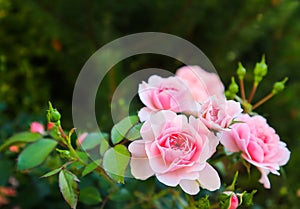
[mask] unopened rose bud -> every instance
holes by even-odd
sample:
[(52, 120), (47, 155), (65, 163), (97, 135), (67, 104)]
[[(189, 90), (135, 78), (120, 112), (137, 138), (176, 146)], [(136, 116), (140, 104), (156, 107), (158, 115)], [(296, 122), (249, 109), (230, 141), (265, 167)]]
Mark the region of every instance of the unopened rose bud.
[(227, 195), (228, 195), (230, 199), (229, 198), (229, 203), (227, 208), (225, 209), (234, 209), (238, 208), (239, 204), (239, 200), (237, 196), (234, 192), (230, 191), (224, 191), (226, 192), (222, 192)]
[(239, 62), (238, 65), (237, 74), (239, 78), (239, 80), (243, 80), (246, 73), (246, 70), (243, 66), (241, 62)]
[(58, 123), (60, 121), (61, 115), (57, 109), (53, 108), (51, 103), (49, 101), (49, 109), (47, 114), (48, 122)]
[(239, 89), (239, 87), (235, 81), (234, 77), (231, 78), (231, 83), (228, 90), (233, 94), (234, 94), (238, 93)]
[(272, 91), (273, 94), (276, 94), (284, 90), (286, 81), (289, 79), (287, 78), (286, 77), (283, 81), (277, 82), (274, 83)]
[(30, 131), (33, 133), (37, 133), (44, 134), (44, 128), (43, 124), (42, 124), (38, 122), (32, 122), (30, 126)]
[(268, 71), (268, 67), (265, 62), (265, 56), (263, 55), (261, 62), (257, 63), (256, 64), (255, 68), (254, 69), (254, 81), (257, 86), (258, 84), (267, 73)]

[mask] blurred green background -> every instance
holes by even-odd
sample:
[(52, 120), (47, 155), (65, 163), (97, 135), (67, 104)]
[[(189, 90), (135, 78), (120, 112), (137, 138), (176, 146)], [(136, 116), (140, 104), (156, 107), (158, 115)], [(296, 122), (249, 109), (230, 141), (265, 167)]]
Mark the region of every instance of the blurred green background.
[[(193, 43), (205, 53), (215, 66), (223, 82), (227, 85), (230, 81), (230, 76), (234, 74), (240, 60), (250, 73), (256, 62), (260, 61), (262, 54), (266, 55), (269, 73), (257, 92), (256, 100), (268, 93), (271, 89), (274, 82), (289, 77), (286, 90), (256, 110), (268, 118), (269, 124), (276, 129), (282, 140), (286, 142), (292, 153), (288, 165), (284, 167), (286, 177), (271, 176), (272, 190), (265, 190), (257, 183), (258, 173), (254, 173), (254, 177), (238, 184), (247, 188), (260, 188), (255, 198), (256, 204), (253, 208), (299, 208), (300, 201), (300, 171), (298, 167), (300, 163), (300, 100), (300, 70), (300, 2), (295, 0), (250, 0), (246, 1), (234, 0), (230, 1), (212, 0), (199, 1), (193, 0), (170, 0), (166, 1), (156, 0), (149, 1), (145, 0), (102, 1), (82, 0), (72, 1), (48, 0), (0, 0), (0, 143), (15, 132), (28, 129), (31, 120), (43, 121), (49, 99), (62, 112), (64, 128), (72, 128), (71, 106), (73, 87), (80, 70), (88, 58), (103, 45), (117, 38), (133, 33), (151, 31), (163, 32), (177, 35)], [(110, 101), (116, 87), (122, 79), (139, 69), (150, 67), (158, 67), (175, 71), (180, 65), (176, 60), (156, 55), (142, 55), (127, 59), (113, 68), (102, 83), (97, 104), (98, 121), (104, 130), (109, 130), (112, 124), (110, 116)], [(51, 185), (29, 174), (25, 175), (17, 174), (21, 183), (19, 194), (7, 207), (11, 208), (15, 205), (19, 205), (23, 208), (68, 208), (62, 199), (55, 184)], [(11, 164), (12, 160), (0, 155), (3, 163)], [(6, 185), (6, 177), (0, 181), (1, 185)], [(251, 84), (251, 75), (247, 79)]]

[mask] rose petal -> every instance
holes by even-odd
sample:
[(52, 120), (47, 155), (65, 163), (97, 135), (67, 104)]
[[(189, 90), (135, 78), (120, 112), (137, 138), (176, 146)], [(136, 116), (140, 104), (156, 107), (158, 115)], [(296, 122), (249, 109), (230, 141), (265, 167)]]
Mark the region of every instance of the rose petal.
[(134, 177), (138, 179), (144, 180), (148, 178), (154, 174), (154, 173), (149, 164), (149, 162), (148, 158), (146, 154), (145, 148), (145, 144), (144, 140), (138, 140), (131, 143), (128, 148), (132, 155), (130, 163), (131, 168), (131, 172)]
[(166, 184), (168, 186), (177, 186), (183, 179), (188, 180), (196, 180), (198, 177), (198, 172), (184, 172), (183, 170), (179, 169), (178, 170), (171, 172), (170, 172), (163, 174), (156, 174), (157, 179), (162, 183)]
[(220, 188), (221, 184), (219, 176), (217, 172), (211, 165), (207, 164), (206, 163), (206, 167), (203, 170), (199, 171), (199, 179), (198, 177), (201, 187), (202, 187), (211, 191), (212, 191), (216, 190)]
[(153, 175), (154, 175), (154, 171), (151, 168), (149, 164), (149, 162), (147, 158), (140, 158), (132, 157), (130, 162), (131, 170), (132, 175), (137, 179), (145, 180), (146, 179)]
[(259, 180), (260, 183), (263, 184), (266, 189), (270, 189), (271, 185), (270, 186), (270, 182), (268, 178), (269, 171), (266, 169), (258, 168), (258, 169), (261, 173), (261, 178)]
[(183, 179), (185, 180), (181, 180), (179, 184), (183, 191), (191, 195), (195, 195), (200, 191), (199, 184), (194, 180), (189, 180)]
[(155, 113), (154, 111), (147, 107), (143, 107), (143, 109), (142, 107), (138, 113), (138, 116), (141, 122), (143, 122), (149, 119), (153, 113)]

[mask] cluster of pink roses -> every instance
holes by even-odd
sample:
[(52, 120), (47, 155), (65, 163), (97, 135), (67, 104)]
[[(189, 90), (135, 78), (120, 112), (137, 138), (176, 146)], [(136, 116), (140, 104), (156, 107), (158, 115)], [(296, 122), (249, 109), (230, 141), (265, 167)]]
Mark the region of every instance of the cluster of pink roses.
[[(271, 173), (278, 174), (279, 167), (287, 163), (290, 153), (285, 144), (279, 140), (278, 136), (262, 116), (256, 116), (252, 117), (244, 113), (239, 103), (232, 100), (226, 100), (224, 93), (224, 87), (218, 76), (214, 73), (209, 73), (197, 66), (187, 66), (179, 69), (174, 76), (165, 78), (155, 75), (151, 76), (148, 81), (140, 83), (138, 92), (141, 100), (145, 106), (139, 112), (139, 118), (144, 123), (140, 132), (142, 140), (137, 140), (128, 145), (132, 156), (130, 164), (132, 174), (135, 178), (144, 180), (155, 175), (160, 182), (173, 187), (179, 185), (187, 193), (193, 195), (198, 193), (201, 187), (213, 191), (220, 188), (220, 178), (217, 172), (207, 161), (216, 151), (216, 147), (221, 143), (229, 152), (241, 152), (244, 159), (258, 168), (262, 174), (260, 181), (267, 188), (271, 187), (267, 175)], [(231, 125), (234, 119), (243, 122)]]

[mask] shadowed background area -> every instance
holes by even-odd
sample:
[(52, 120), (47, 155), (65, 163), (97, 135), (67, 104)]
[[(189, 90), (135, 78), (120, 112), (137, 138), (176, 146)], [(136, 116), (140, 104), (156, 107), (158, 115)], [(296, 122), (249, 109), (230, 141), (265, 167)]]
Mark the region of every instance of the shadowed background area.
[[(16, 1), (0, 0), (0, 144), (14, 132), (27, 129), (32, 120), (45, 121), (45, 113), (49, 99), (59, 109), (63, 116), (63, 124), (65, 128), (72, 128), (71, 108), (73, 88), (77, 77), (86, 60), (99, 48), (109, 42), (128, 34), (150, 31), (164, 32), (179, 36), (193, 43), (205, 53), (214, 65), (225, 85), (230, 84), (230, 77), (235, 73), (239, 60), (251, 73), (256, 62), (260, 61), (262, 55), (266, 54), (266, 61), (269, 67), (269, 73), (261, 84), (254, 98), (255, 102), (271, 91), (274, 82), (289, 76), (286, 90), (259, 108), (257, 112), (265, 116), (292, 152), (290, 161), (282, 173), (283, 177), (271, 176), (272, 190), (265, 190), (256, 182), (260, 174), (253, 169), (253, 176), (238, 181), (238, 186), (251, 189), (258, 187), (259, 191), (255, 196), (255, 204), (252, 208), (298, 208), (300, 197), (300, 172), (297, 168), (300, 162), (300, 133), (298, 129), (300, 122), (300, 82), (300, 3), (295, 0), (250, 0), (246, 3), (238, 0), (227, 1), (213, 0), (201, 1), (191, 0), (145, 1), (141, 0), (105, 1), (77, 0), (79, 1), (40, 0)], [(161, 68), (173, 72), (183, 64), (171, 58), (157, 55), (145, 54), (126, 59), (109, 71), (98, 90), (96, 111), (99, 124), (103, 130), (109, 130), (113, 124), (110, 112), (110, 104), (114, 91), (122, 80), (134, 72), (144, 68)], [(7, 208), (19, 205), (23, 208), (68, 208), (60, 196), (57, 185), (38, 179), (36, 174), (16, 174), (21, 184), (18, 194)], [(11, 159), (0, 155), (0, 186), (6, 184), (8, 177), (14, 172)], [(249, 76), (245, 78), (248, 83), (246, 93), (249, 94), (253, 78)], [(133, 112), (142, 105), (135, 98), (131, 108)], [(230, 178), (224, 180), (230, 183)]]

